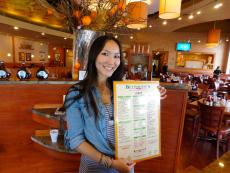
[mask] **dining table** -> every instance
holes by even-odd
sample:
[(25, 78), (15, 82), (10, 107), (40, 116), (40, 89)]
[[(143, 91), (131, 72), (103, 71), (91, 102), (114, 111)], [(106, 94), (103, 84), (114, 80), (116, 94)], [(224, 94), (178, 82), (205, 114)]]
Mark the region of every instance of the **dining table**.
[[(198, 102), (199, 102), (203, 103), (205, 98), (201, 98), (201, 99), (194, 101), (190, 103), (187, 104), (190, 104), (191, 107), (196, 108), (198, 109), (198, 105), (199, 107)], [(223, 105), (225, 106), (224, 116), (230, 117), (230, 106), (229, 108), (228, 104)]]

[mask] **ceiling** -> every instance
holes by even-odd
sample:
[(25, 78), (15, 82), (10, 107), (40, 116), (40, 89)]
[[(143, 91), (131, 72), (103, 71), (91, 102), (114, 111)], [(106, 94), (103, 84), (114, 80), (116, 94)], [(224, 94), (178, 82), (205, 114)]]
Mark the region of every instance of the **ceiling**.
[(0, 0), (0, 14), (27, 22), (36, 24), (41, 25), (55, 29), (61, 30), (63, 31), (67, 31), (66, 25), (62, 25), (67, 21), (65, 21), (65, 17), (59, 13), (56, 12), (47, 5), (45, 9), (45, 7), (41, 5), (40, 1), (43, 1), (41, 0)]
[[(67, 32), (66, 23), (64, 16), (50, 9), (49, 3), (46, 7), (41, 6), (39, 2), (45, 0), (0, 0), (0, 32), (5, 33), (31, 38), (37, 40), (64, 45), (68, 47), (72, 45), (72, 39), (63, 40), (63, 36)], [(162, 25), (163, 20), (158, 17), (158, 12), (159, 0), (151, 0), (148, 11), (149, 15), (148, 19), (148, 23), (152, 25), (152, 28), (145, 29), (146, 31), (151, 32), (206, 32), (213, 27), (213, 21), (217, 21), (216, 26), (220, 28), (224, 32), (230, 32), (230, 13), (228, 8), (230, 7), (230, 0), (220, 0), (224, 5), (220, 8), (218, 10), (214, 10), (213, 7), (217, 0), (182, 0), (182, 5), (181, 16), (183, 17), (181, 21), (176, 19), (168, 20), (168, 25)], [(10, 22), (8, 17), (12, 18), (32, 24), (36, 26), (44, 27), (31, 32), (32, 26), (28, 27), (22, 27), (16, 31), (13, 28), (14, 22)], [(186, 19), (190, 13), (194, 13), (195, 16), (193, 20)], [(41, 36), (41, 31), (51, 29), (53, 30), (47, 31), (45, 36)], [(195, 15), (195, 13), (200, 9), (202, 13), (199, 15)], [(4, 23), (1, 17), (6, 18)], [(59, 33), (55, 34), (58, 29)]]
[[(230, 19), (230, 14), (229, 10), (230, 4), (230, 0), (218, 0), (220, 1), (212, 0), (204, 0), (196, 1), (194, 0), (194, 4), (195, 5), (191, 4), (192, 0), (189, 1), (189, 0), (182, 4), (182, 8), (181, 12), (182, 20), (175, 19), (167, 20), (167, 25), (162, 25), (163, 20), (159, 18), (157, 13), (153, 14), (154, 15), (149, 16), (148, 23), (152, 25), (151, 31), (158, 32), (172, 32), (176, 31), (185, 32), (207, 32), (209, 24), (213, 21), (218, 21), (217, 26), (222, 30), (228, 33), (230, 33), (230, 24), (228, 19)], [(216, 3), (217, 2), (222, 2), (223, 6), (218, 9), (213, 8)], [(188, 17), (192, 12), (194, 16), (194, 19), (190, 20), (189, 21)], [(199, 15), (196, 14), (197, 11), (201, 11), (201, 14)], [(204, 26), (207, 24), (208, 26)], [(195, 25), (194, 27), (192, 26)], [(198, 28), (201, 27), (200, 29)]]

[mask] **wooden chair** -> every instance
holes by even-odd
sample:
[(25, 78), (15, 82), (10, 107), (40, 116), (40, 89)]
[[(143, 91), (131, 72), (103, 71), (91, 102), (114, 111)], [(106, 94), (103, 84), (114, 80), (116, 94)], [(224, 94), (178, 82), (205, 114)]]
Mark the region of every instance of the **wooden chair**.
[(195, 140), (194, 145), (196, 144), (198, 137), (201, 132), (202, 129), (204, 133), (204, 137), (207, 137), (208, 134), (211, 134), (216, 136), (217, 143), (216, 150), (216, 154), (217, 160), (219, 157), (219, 148), (220, 142), (222, 139), (226, 139), (227, 145), (227, 150), (230, 143), (230, 127), (228, 127), (222, 126), (222, 122), (224, 114), (225, 107), (223, 107), (209, 106), (202, 103), (198, 102), (199, 106), (199, 110), (200, 116), (199, 121), (198, 132), (197, 132)]
[(198, 86), (197, 90), (199, 98), (203, 98), (208, 96), (207, 95), (209, 94), (209, 86), (206, 84), (199, 83)]
[(185, 121), (191, 121), (192, 125), (192, 136), (194, 139), (197, 129), (198, 123), (199, 113), (197, 108), (198, 107), (191, 104), (188, 103), (186, 109), (185, 117)]

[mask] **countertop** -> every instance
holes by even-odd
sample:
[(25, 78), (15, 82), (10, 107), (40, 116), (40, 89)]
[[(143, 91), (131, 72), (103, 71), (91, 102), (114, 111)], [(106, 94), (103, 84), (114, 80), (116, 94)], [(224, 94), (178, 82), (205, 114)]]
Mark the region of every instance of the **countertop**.
[(58, 138), (58, 142), (56, 143), (52, 143), (51, 140), (50, 136), (32, 136), (31, 139), (32, 141), (41, 145), (42, 146), (52, 150), (60, 152), (73, 154), (77, 154), (78, 152), (74, 150), (69, 150), (65, 148), (64, 143), (64, 137), (63, 135), (59, 135)]

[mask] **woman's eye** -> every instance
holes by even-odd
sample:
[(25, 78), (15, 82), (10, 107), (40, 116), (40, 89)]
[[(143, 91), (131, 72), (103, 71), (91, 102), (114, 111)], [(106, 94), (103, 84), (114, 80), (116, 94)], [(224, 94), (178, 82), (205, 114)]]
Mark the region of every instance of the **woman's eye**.
[(105, 56), (108, 56), (108, 53), (104, 52), (100, 53)]
[(120, 58), (120, 55), (115, 55), (114, 58)]

